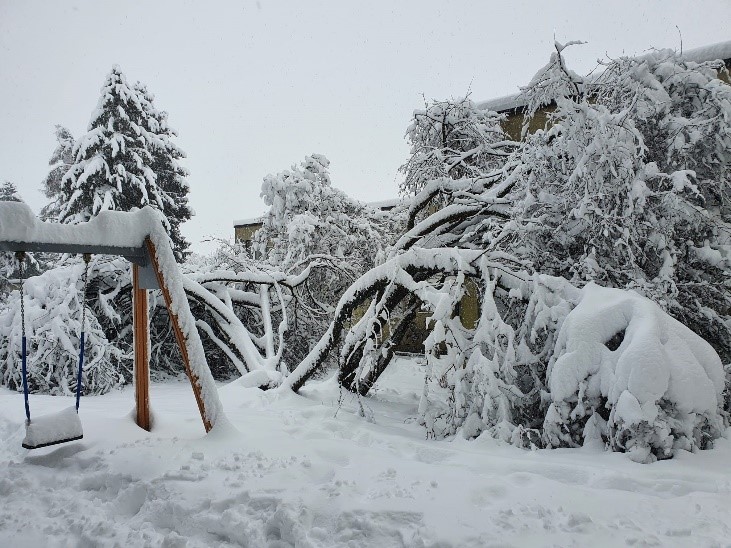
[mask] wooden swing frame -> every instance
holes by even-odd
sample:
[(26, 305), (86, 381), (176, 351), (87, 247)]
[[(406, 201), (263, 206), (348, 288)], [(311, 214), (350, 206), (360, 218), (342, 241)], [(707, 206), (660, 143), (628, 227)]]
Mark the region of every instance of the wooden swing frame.
[(186, 340), (177, 315), (173, 309), (171, 294), (157, 259), (155, 246), (148, 236), (141, 247), (137, 248), (77, 244), (30, 242), (16, 242), (0, 241), (0, 251), (17, 252), (43, 252), (121, 256), (132, 262), (133, 332), (135, 399), (136, 405), (136, 424), (145, 430), (150, 432), (152, 425), (150, 407), (149, 387), (150, 383), (149, 365), (150, 355), (150, 340), (148, 306), (148, 289), (160, 289), (162, 294), (181, 354), (186, 374), (191, 384), (205, 430), (209, 432), (212, 428), (212, 424), (207, 418), (205, 406), (201, 393), (199, 379), (192, 369), (186, 344)]

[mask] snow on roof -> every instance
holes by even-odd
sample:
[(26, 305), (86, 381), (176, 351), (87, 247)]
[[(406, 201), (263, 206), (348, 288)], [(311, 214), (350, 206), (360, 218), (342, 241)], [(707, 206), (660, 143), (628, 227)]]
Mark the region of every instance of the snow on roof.
[(697, 62), (711, 61), (719, 59), (726, 61), (731, 59), (731, 40), (727, 41), (692, 49), (682, 53), (682, 57), (687, 60)]
[[(396, 206), (400, 203), (401, 199), (397, 198), (370, 202), (366, 202), (366, 205), (374, 208), (383, 210), (390, 209)], [(233, 223), (234, 228), (243, 227), (262, 224), (264, 220), (264, 216), (251, 218), (234, 220)]]
[(367, 202), (367, 205), (379, 209), (388, 209), (392, 208), (396, 206), (400, 203), (401, 199), (397, 198), (392, 199), (377, 201)]
[(478, 108), (499, 112), (503, 112), (524, 106), (526, 105), (520, 93), (508, 95), (477, 103)]
[[(681, 57), (685, 60), (701, 63), (702, 62), (720, 59), (727, 61), (731, 58), (731, 40), (722, 42), (689, 50), (682, 53)], [(516, 93), (476, 103), (480, 109), (486, 109), (498, 112), (503, 112), (519, 108), (526, 106), (526, 101), (522, 93)]]
[(233, 225), (236, 229), (236, 227), (249, 226), (263, 223), (264, 217), (260, 215), (260, 217), (251, 218), (235, 220), (233, 221)]

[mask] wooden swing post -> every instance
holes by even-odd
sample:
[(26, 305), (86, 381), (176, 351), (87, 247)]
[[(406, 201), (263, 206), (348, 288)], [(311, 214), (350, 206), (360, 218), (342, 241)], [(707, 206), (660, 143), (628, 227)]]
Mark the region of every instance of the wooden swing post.
[(149, 386), (150, 382), (149, 369), (149, 327), (147, 289), (140, 288), (140, 268), (138, 264), (132, 264), (133, 294), (133, 330), (134, 364), (135, 395), (136, 407), (136, 424), (147, 431), (151, 431), (151, 424), (149, 402)]
[(145, 241), (145, 244), (152, 267), (154, 271), (166, 305), (170, 321), (179, 346), (186, 374), (189, 378), (204, 426), (206, 432), (210, 432), (213, 426), (206, 416), (205, 405), (201, 393), (199, 377), (194, 373), (191, 367), (185, 336), (179, 322), (178, 316), (172, 305), (172, 298), (164, 276), (157, 259), (155, 246), (148, 236)]

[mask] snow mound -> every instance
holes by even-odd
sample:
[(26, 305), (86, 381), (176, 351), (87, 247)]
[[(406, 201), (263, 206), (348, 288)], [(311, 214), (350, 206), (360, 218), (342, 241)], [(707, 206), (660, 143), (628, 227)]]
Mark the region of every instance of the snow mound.
[(281, 372), (263, 369), (259, 369), (250, 372), (242, 376), (237, 382), (242, 386), (246, 388), (258, 388), (265, 390), (277, 387), (282, 383), (283, 377)]
[(544, 434), (549, 446), (569, 446), (601, 437), (615, 450), (628, 452), (633, 460), (644, 462), (671, 457), (678, 449), (693, 450), (706, 448), (721, 434), (723, 423), (721, 414), (724, 373), (720, 358), (707, 342), (664, 312), (655, 303), (633, 292), (601, 287), (590, 282), (582, 291), (581, 301), (567, 316), (561, 327), (548, 373), (551, 402), (544, 424)]

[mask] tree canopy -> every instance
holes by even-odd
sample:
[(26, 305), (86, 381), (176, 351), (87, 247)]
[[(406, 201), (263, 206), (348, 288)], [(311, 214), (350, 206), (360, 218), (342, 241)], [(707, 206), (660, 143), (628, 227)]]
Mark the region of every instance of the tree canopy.
[(127, 211), (149, 205), (164, 213), (166, 228), (173, 241), (177, 258), (181, 260), (185, 255), (188, 244), (180, 233), (179, 225), (193, 214), (187, 203), (188, 187), (184, 177), (188, 174), (177, 162), (185, 155), (170, 140), (176, 133), (167, 125), (167, 114), (156, 109), (153, 104), (153, 97), (142, 85), (130, 86), (119, 67), (115, 65), (103, 85), (98, 105), (92, 115), (87, 133), (79, 138), (73, 148), (74, 162), (61, 180), (59, 221), (67, 223), (85, 222), (103, 210)]

